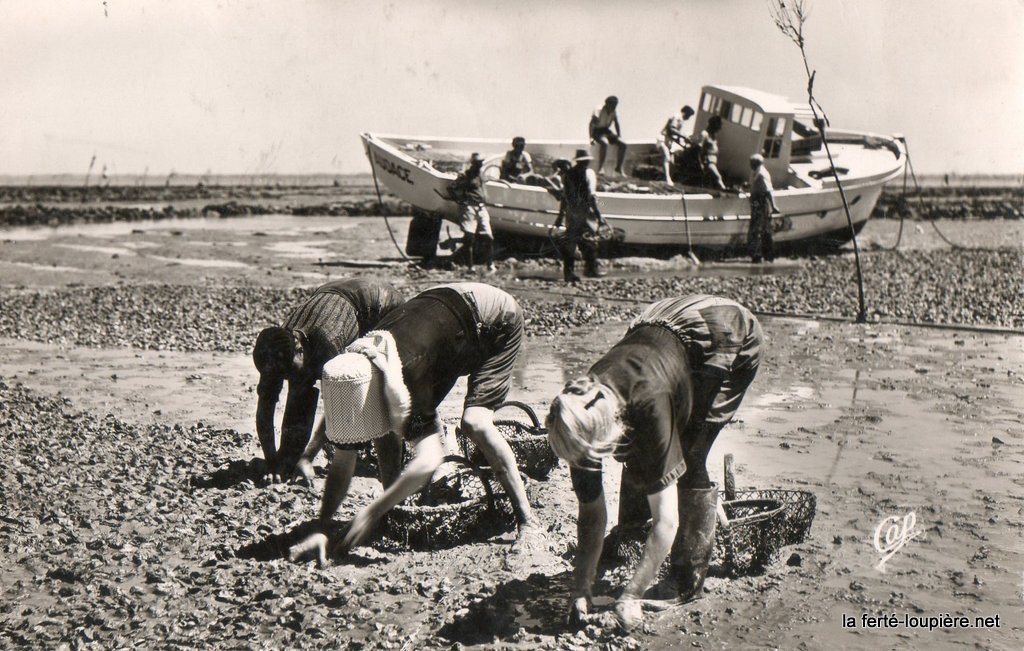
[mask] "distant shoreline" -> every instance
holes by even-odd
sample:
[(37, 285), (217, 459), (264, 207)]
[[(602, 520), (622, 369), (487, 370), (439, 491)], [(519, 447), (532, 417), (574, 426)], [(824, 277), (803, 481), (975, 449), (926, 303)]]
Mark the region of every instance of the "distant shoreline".
[[(368, 172), (350, 174), (180, 174), (164, 175), (142, 174), (88, 175), (73, 174), (0, 175), (0, 187), (42, 186), (47, 187), (64, 186), (159, 187), (192, 187), (200, 184), (213, 187), (235, 186), (272, 187), (313, 187), (363, 185), (372, 184), (372, 175)], [(1024, 175), (1006, 174), (951, 174), (917, 174), (918, 180), (922, 186), (941, 186), (947, 183), (951, 186), (1024, 186)], [(891, 184), (903, 183), (899, 178)]]

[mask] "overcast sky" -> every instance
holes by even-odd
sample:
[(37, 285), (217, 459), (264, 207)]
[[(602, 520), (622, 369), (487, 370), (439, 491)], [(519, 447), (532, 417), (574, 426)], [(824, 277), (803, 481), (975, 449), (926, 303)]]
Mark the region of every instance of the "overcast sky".
[[(584, 139), (589, 113), (609, 93), (620, 96), (620, 113), (625, 139), (653, 139), (668, 115), (697, 100), (702, 84), (742, 85), (804, 99), (806, 82), (798, 51), (772, 24), (766, 0), (720, 0), (597, 2), (409, 0), (405, 2), (193, 0), (0, 0), (0, 174), (85, 172), (93, 155), (113, 173), (296, 173), (369, 171), (357, 134), (364, 131), (426, 135)], [(805, 29), (812, 66), (818, 71), (816, 93), (836, 127), (906, 134), (917, 172), (1024, 173), (1024, 2), (1020, 0), (810, 0), (811, 18)]]

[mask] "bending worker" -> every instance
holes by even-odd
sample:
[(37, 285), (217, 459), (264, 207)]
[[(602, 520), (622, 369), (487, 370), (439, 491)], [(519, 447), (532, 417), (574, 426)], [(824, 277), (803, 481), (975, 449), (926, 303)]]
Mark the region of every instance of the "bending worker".
[[(347, 550), (365, 540), (385, 512), (424, 487), (443, 460), (442, 427), (436, 410), (460, 376), (469, 376), (460, 429), (478, 446), (512, 501), (519, 527), (513, 555), (528, 551), (540, 528), (529, 504), (513, 452), (493, 423), (493, 412), (506, 398), (524, 330), (521, 308), (512, 296), (488, 284), (465, 282), (429, 288), (389, 314), (378, 326), (377, 331), (349, 346), (349, 352), (328, 364), (328, 370), (339, 360), (367, 355), (385, 362), (383, 369), (384, 394), (368, 395), (366, 410), (380, 406), (371, 402), (383, 398), (388, 402), (389, 426), (402, 434), (413, 456), (398, 478), (372, 503), (357, 514), (340, 545)], [(322, 533), (311, 535), (292, 552), (294, 558), (316, 550), (322, 563), (326, 561), (326, 535), (330, 520), (347, 494), (356, 459), (355, 451), (344, 447), (381, 436), (381, 428), (363, 433), (360, 441), (332, 440), (332, 406), (325, 402), (328, 424), (326, 436), (342, 448), (334, 457), (329, 469), (320, 511)], [(302, 467), (314, 456), (324, 440), (316, 436), (303, 455)]]
[(655, 302), (633, 321), (623, 339), (591, 367), (587, 375), (569, 383), (553, 402), (547, 420), (549, 442), (557, 455), (569, 462), (573, 487), (579, 503), (578, 538), (573, 586), (570, 596), (570, 619), (583, 620), (591, 607), (591, 589), (603, 545), (607, 517), (602, 484), (601, 459), (612, 456), (624, 463), (618, 517), (620, 529), (641, 531), (650, 517), (653, 521), (639, 564), (613, 609), (621, 625), (628, 630), (642, 619), (641, 599), (669, 552), (681, 602), (699, 598), (713, 549), (718, 490), (711, 484), (705, 463), (710, 449), (721, 429), (733, 416), (756, 373), (761, 357), (762, 333), (757, 320), (747, 309), (732, 300), (704, 295), (693, 295)]
[[(391, 284), (373, 280), (354, 278), (329, 282), (319, 287), (299, 306), (290, 313), (283, 325), (265, 328), (258, 334), (253, 351), (253, 359), (260, 376), (257, 392), (259, 397), (256, 415), (256, 429), (264, 457), (268, 479), (280, 481), (290, 475), (297, 460), (310, 439), (319, 393), (314, 385), (320, 378), (324, 364), (360, 336), (373, 329), (381, 318), (405, 300)], [(276, 407), (285, 379), (289, 384), (282, 426), (280, 451), (276, 449), (274, 422)]]

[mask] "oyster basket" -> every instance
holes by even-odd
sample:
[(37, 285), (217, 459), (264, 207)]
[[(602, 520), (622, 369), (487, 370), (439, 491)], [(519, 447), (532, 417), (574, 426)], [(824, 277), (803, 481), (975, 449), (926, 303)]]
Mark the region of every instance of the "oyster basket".
[(464, 457), (448, 456), (444, 461), (458, 464), (455, 469), (429, 484), (423, 491), (391, 509), (384, 517), (381, 527), (383, 535), (391, 541), (406, 549), (427, 550), (447, 549), (464, 543), (482, 540), (515, 528), (515, 518), (510, 499), (504, 492), (492, 485), (493, 479), (485, 472), (470, 466)]
[(809, 491), (777, 489), (766, 489), (760, 490), (750, 489), (736, 491), (736, 498), (740, 500), (774, 500), (782, 503), (784, 510), (782, 521), (779, 527), (783, 546), (802, 543), (807, 539), (816, 511), (816, 496)]
[(728, 526), (716, 526), (715, 554), (712, 558), (717, 558), (726, 573), (734, 577), (760, 573), (778, 558), (779, 551), (783, 543), (784, 513), (785, 508), (781, 501), (770, 499), (738, 499), (721, 503), (729, 520)]
[[(494, 424), (508, 443), (516, 459), (519, 470), (533, 480), (542, 481), (547, 479), (551, 471), (558, 463), (558, 459), (547, 440), (547, 430), (541, 424), (533, 408), (524, 403), (516, 401), (507, 401), (500, 405), (495, 411), (510, 407), (515, 407), (523, 411), (529, 419), (529, 423), (511, 419), (495, 419)], [(473, 442), (467, 436), (459, 436), (459, 444), (465, 457), (474, 465), (486, 467), (488, 462)], [(457, 428), (456, 433), (461, 434)]]

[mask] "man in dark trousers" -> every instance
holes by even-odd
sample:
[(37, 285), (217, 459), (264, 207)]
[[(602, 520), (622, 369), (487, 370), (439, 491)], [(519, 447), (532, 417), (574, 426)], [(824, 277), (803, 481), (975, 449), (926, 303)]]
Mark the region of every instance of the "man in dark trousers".
[[(283, 325), (266, 328), (259, 333), (253, 351), (254, 363), (260, 374), (256, 420), (256, 428), (266, 464), (266, 473), (269, 481), (281, 481), (289, 476), (310, 438), (319, 394), (314, 385), (320, 379), (324, 364), (343, 351), (348, 344), (373, 329), (382, 318), (405, 301), (402, 295), (391, 285), (380, 281), (355, 278), (329, 282), (317, 288), (309, 298), (290, 313)], [(274, 420), (277, 404), (285, 379), (289, 384), (282, 426), (280, 450), (276, 450)]]
[(751, 174), (750, 189), (750, 203), (751, 215), (748, 232), (748, 247), (752, 262), (759, 263), (763, 260), (770, 262), (774, 260), (773, 234), (772, 230), (771, 215), (779, 212), (774, 199), (772, 178), (764, 165), (764, 157), (759, 154), (754, 154), (750, 159)]
[(564, 187), (558, 216), (552, 227), (552, 231), (560, 228), (564, 219), (566, 226), (560, 244), (565, 282), (573, 283), (581, 281), (575, 270), (575, 253), (578, 245), (582, 253), (585, 263), (585, 274), (590, 277), (600, 277), (605, 275), (598, 265), (596, 237), (600, 226), (606, 224), (599, 210), (596, 195), (597, 178), (595, 173), (589, 166), (592, 157), (587, 149), (578, 149), (574, 161), (577, 164), (563, 175)]

